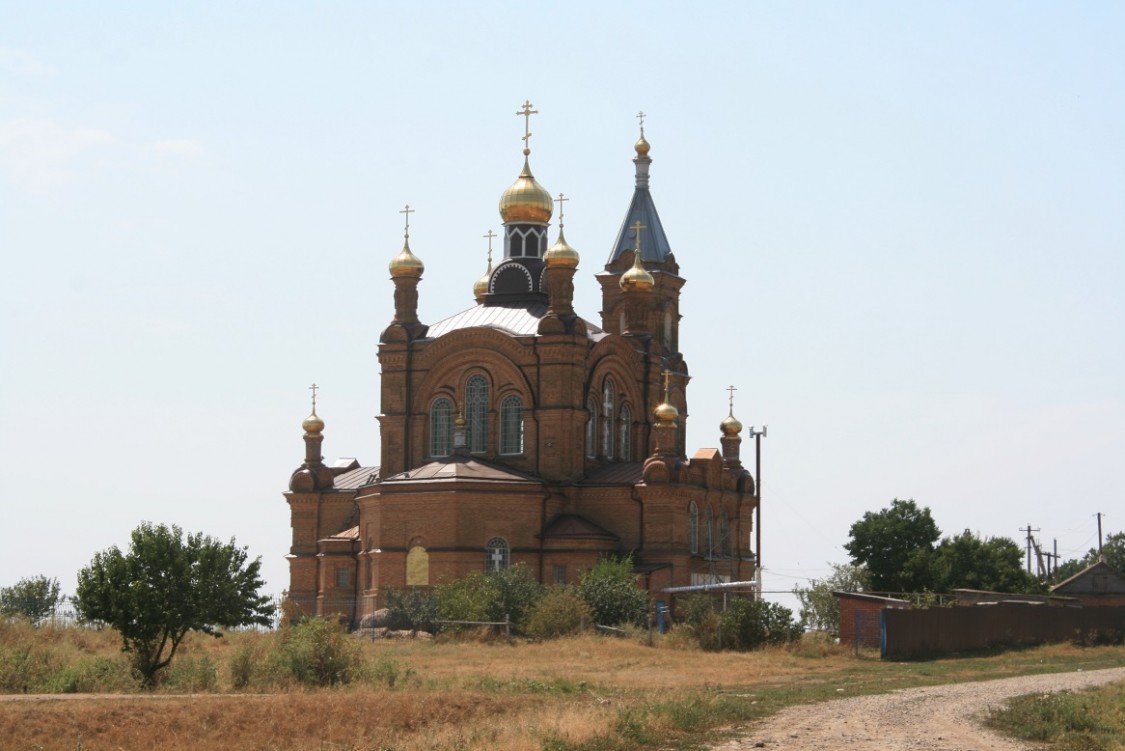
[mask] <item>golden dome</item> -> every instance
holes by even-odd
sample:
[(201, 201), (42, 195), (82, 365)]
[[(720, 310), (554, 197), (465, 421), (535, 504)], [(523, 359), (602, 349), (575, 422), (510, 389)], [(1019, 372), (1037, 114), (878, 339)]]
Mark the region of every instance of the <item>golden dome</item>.
[(548, 268), (558, 268), (573, 269), (577, 267), (580, 257), (577, 251), (566, 242), (561, 225), (560, 227), (559, 238), (555, 244), (548, 250), (544, 256), (545, 262)]
[(306, 433), (319, 433), (324, 429), (325, 425), (322, 419), (314, 411), (302, 422), (302, 426)]
[(623, 274), (619, 283), (622, 290), (627, 292), (634, 291), (648, 291), (652, 290), (655, 284), (655, 279), (644, 267), (641, 263), (641, 255), (639, 249), (634, 253), (634, 263), (632, 267)]
[(658, 424), (670, 425), (675, 423), (679, 415), (678, 409), (673, 405), (667, 402), (663, 402), (654, 409), (654, 416), (656, 417)]
[(643, 133), (635, 144), (635, 150), (639, 157), (643, 157), (647, 156), (651, 148), (649, 142), (644, 138)]
[(524, 167), (516, 181), (502, 195), (498, 206), (504, 224), (521, 223), (547, 224), (552, 216), (554, 202), (549, 192), (535, 180), (530, 170), (528, 161), (525, 155)]
[(392, 277), (421, 277), (424, 270), (424, 265), (422, 261), (410, 251), (408, 242), (406, 242), (402, 251), (389, 263), (389, 270)]
[(737, 436), (741, 433), (743, 426), (741, 422), (731, 414), (721, 422), (720, 429), (724, 436), (731, 437)]
[(491, 264), (489, 270), (480, 278), (474, 283), (473, 288), (474, 298), (479, 302), (481, 302), (487, 293), (491, 274)]

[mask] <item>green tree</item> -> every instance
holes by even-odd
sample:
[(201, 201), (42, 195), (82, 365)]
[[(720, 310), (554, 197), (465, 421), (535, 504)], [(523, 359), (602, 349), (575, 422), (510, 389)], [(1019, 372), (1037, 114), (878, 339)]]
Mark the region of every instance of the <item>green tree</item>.
[(932, 557), (934, 552), (934, 544), (941, 536), (928, 508), (919, 508), (914, 500), (893, 499), (890, 507), (877, 512), (868, 512), (850, 528), (851, 541), (844, 546), (849, 553), (854, 564), (866, 566), (870, 574), (872, 590), (878, 592), (909, 592), (926, 590), (934, 588)]
[(966, 529), (962, 534), (941, 540), (933, 556), (935, 588), (940, 591), (949, 591), (956, 588), (963, 588), (1002, 592), (1029, 592), (1040, 589), (1038, 582), (1023, 569), (1023, 553), (1018, 544), (1009, 538), (997, 537), (982, 539)]
[(1103, 541), (1101, 555), (1096, 548), (1090, 548), (1086, 555), (1078, 559), (1071, 559), (1058, 566), (1054, 578), (1056, 582), (1060, 582), (1078, 573), (1087, 567), (1099, 561), (1101, 557), (1105, 558), (1107, 564), (1120, 573), (1125, 574), (1125, 532), (1119, 532), (1108, 535)]
[(34, 577), (21, 579), (11, 587), (0, 588), (0, 616), (23, 617), (35, 623), (51, 615), (63, 599), (60, 594), (60, 585), (57, 579), (41, 575)]
[(579, 595), (589, 606), (596, 624), (613, 626), (623, 624), (644, 625), (648, 620), (649, 602), (647, 593), (637, 587), (631, 555), (623, 558), (610, 557), (603, 559), (580, 577)]
[(236, 547), (233, 539), (227, 544), (201, 534), (183, 534), (180, 528), (144, 522), (133, 531), (127, 554), (115, 546), (96, 554), (90, 564), (79, 572), (75, 605), (81, 620), (103, 622), (120, 632), (124, 650), (133, 656), (133, 661), (146, 686), (154, 686), (158, 672), (169, 665), (186, 633), (196, 631), (219, 637), (218, 627), (233, 627), (252, 624), (269, 625), (273, 607), (268, 598), (257, 594), (263, 583), (259, 575), (260, 559), (248, 562), (245, 548)]
[(768, 644), (781, 644), (800, 638), (801, 627), (792, 619), (792, 611), (781, 605), (760, 600), (734, 599), (729, 605), (727, 610), (721, 614), (720, 619), (723, 646), (728, 649), (741, 650), (749, 650)]
[(801, 605), (799, 613), (802, 625), (807, 628), (827, 632), (834, 636), (838, 635), (839, 627), (839, 599), (832, 593), (837, 591), (864, 592), (870, 590), (870, 576), (864, 566), (849, 564), (831, 564), (833, 573), (824, 579), (810, 579), (807, 588), (795, 587), (793, 591)]

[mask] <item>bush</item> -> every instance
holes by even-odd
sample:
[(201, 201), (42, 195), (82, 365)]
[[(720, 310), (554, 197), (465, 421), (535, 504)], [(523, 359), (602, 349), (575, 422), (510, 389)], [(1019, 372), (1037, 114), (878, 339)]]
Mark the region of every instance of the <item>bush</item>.
[(607, 557), (581, 576), (579, 587), (579, 595), (589, 606), (596, 624), (614, 626), (624, 624), (645, 625), (648, 619), (649, 601), (647, 593), (637, 587), (631, 556), (621, 558)]
[(436, 611), (441, 620), (501, 622), (508, 618), (516, 632), (523, 632), (528, 617), (536, 604), (543, 595), (544, 589), (528, 572), (526, 566), (519, 565), (493, 572), (475, 572), (466, 577), (439, 586), (435, 589)]
[(727, 611), (720, 616), (720, 625), (723, 648), (738, 650), (750, 650), (766, 644), (780, 644), (799, 639), (801, 632), (800, 626), (793, 621), (792, 611), (784, 606), (759, 600), (734, 599), (729, 605)]
[(386, 593), (386, 607), (388, 611), (387, 627), (396, 630), (404, 630), (433, 632), (435, 628), (434, 622), (437, 618), (437, 605), (435, 597), (428, 592), (417, 589), (406, 591), (391, 589)]
[(535, 639), (549, 639), (575, 634), (591, 626), (593, 622), (592, 612), (587, 604), (572, 587), (556, 586), (548, 590), (529, 615), (526, 628), (527, 634)]
[(275, 666), (281, 674), (301, 684), (319, 686), (332, 686), (349, 683), (362, 674), (363, 660), (359, 645), (349, 637), (344, 627), (332, 619), (320, 618), (308, 618), (297, 625), (283, 629), (279, 634), (279, 644), (274, 656)]
[(213, 691), (218, 686), (218, 672), (214, 663), (207, 654), (182, 654), (161, 676), (161, 686), (174, 691), (191, 693)]
[(684, 625), (676, 630), (687, 630), (694, 639), (698, 647), (706, 651), (718, 651), (722, 647), (721, 626), (720, 615), (716, 612), (710, 597), (705, 594), (693, 594), (678, 604), (678, 613)]

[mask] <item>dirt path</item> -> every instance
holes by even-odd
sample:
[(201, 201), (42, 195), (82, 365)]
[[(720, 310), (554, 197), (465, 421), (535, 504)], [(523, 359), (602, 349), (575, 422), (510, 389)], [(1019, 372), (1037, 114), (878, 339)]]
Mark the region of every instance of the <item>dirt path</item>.
[(885, 694), (836, 700), (819, 704), (790, 707), (749, 730), (739, 738), (714, 747), (711, 751), (748, 751), (759, 748), (781, 751), (923, 751), (1023, 751), (1030, 746), (993, 734), (980, 725), (980, 715), (990, 707), (999, 706), (1005, 699), (1024, 694), (1082, 688), (1125, 679), (1125, 668), (1028, 676), (989, 681), (907, 689)]

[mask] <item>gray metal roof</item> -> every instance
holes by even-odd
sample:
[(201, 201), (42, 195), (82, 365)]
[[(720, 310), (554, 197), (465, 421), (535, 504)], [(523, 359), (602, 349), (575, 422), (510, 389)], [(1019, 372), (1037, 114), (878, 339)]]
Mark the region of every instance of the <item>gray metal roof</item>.
[(362, 467), (362, 466), (337, 476), (333, 480), (333, 485), (335, 489), (344, 490), (355, 489), (374, 482), (379, 473), (379, 467)]
[(648, 187), (637, 186), (607, 263), (612, 265), (626, 250), (631, 251), (636, 248), (636, 237), (635, 222), (640, 221), (643, 227), (640, 239), (641, 255), (642, 261), (660, 263), (665, 262), (672, 251)]
[[(537, 336), (539, 322), (547, 313), (547, 305), (540, 303), (532, 302), (528, 303), (507, 305), (478, 305), (449, 317), (430, 326), (427, 338), (434, 339), (456, 330), (477, 327), (492, 328), (514, 336)], [(605, 336), (605, 332), (590, 322), (585, 321), (589, 339), (597, 341)]]
[(504, 466), (487, 463), (471, 457), (449, 456), (386, 478), (382, 482), (386, 484), (408, 482), (463, 481), (465, 480), (497, 482), (540, 483), (540, 479), (532, 475), (520, 472)]

